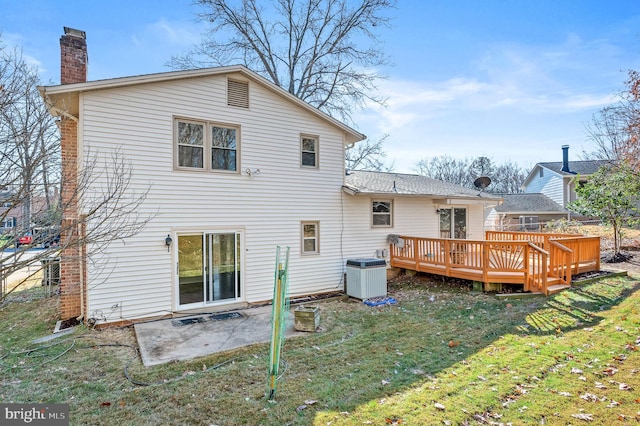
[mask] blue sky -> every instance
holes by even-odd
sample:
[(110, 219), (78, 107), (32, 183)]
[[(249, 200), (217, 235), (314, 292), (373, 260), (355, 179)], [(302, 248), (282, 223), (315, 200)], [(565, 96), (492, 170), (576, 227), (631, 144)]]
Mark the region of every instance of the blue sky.
[[(418, 1), (398, 0), (397, 9), (390, 11), (393, 27), (380, 32), (384, 47), (394, 65), (379, 71), (389, 77), (380, 84), (380, 92), (390, 98), (385, 109), (374, 105), (354, 115), (355, 127), (375, 141), (386, 133), (390, 135), (385, 145), (389, 161), (395, 161), (395, 171), (412, 172), (418, 159), (445, 154), (460, 158), (486, 155), (498, 162), (513, 161), (528, 168), (537, 162), (561, 160), (561, 145), (571, 145), (570, 158), (577, 159), (581, 151), (590, 149), (585, 127), (595, 112), (611, 102), (623, 86), (627, 70), (640, 68), (640, 2), (632, 0), (428, 0)], [(21, 46), (25, 55), (40, 68), (43, 82), (59, 83), (59, 39), (64, 25), (86, 31), (89, 51), (89, 79), (93, 80), (166, 71), (166, 63), (171, 56), (185, 52), (200, 40), (205, 27), (195, 20), (196, 7), (188, 0), (114, 0), (106, 1), (0, 0), (2, 41), (9, 46)]]

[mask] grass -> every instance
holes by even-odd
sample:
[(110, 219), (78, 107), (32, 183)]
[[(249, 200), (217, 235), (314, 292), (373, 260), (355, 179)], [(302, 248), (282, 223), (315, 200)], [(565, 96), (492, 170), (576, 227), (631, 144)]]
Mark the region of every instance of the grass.
[[(487, 295), (470, 295), (467, 287), (415, 278), (391, 286), (392, 295), (400, 302), (395, 306), (371, 308), (356, 302), (334, 301), (320, 304), (322, 332), (287, 340), (282, 352), (287, 364), (273, 404), (265, 400), (268, 357), (268, 345), (257, 345), (205, 358), (149, 368), (143, 367), (135, 353), (135, 339), (130, 329), (92, 330), (80, 327), (73, 334), (51, 341), (48, 347), (31, 344), (32, 339), (50, 334), (56, 319), (54, 298), (11, 303), (0, 310), (0, 402), (70, 403), (71, 424), (230, 425), (492, 424), (581, 424), (593, 419), (591, 424), (619, 424), (640, 422), (640, 314), (640, 283), (632, 278), (616, 277), (582, 285), (549, 298), (503, 300)], [(125, 365), (135, 382), (162, 383), (150, 386), (135, 385), (123, 375)]]

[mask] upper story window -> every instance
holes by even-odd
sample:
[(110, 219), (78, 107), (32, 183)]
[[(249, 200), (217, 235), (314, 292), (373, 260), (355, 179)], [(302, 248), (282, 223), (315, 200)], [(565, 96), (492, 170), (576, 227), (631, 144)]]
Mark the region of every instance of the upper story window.
[(318, 168), (318, 137), (313, 136), (301, 135), (301, 166), (303, 167)]
[(204, 168), (204, 125), (200, 124), (178, 121), (177, 137), (178, 149), (178, 167), (200, 168)]
[(1, 222), (0, 226), (3, 228), (12, 228), (16, 225), (15, 224), (16, 221), (14, 217), (7, 217)]
[(391, 227), (393, 223), (392, 218), (392, 202), (388, 200), (372, 200), (372, 227)]
[(539, 177), (544, 177), (544, 169), (541, 167), (539, 167)]
[(182, 120), (176, 120), (176, 161), (177, 167), (181, 169), (214, 170), (237, 172), (238, 168), (239, 127), (212, 123)]
[(237, 132), (235, 128), (229, 128), (213, 126), (211, 127), (212, 143), (212, 165), (212, 169), (220, 170), (237, 171)]

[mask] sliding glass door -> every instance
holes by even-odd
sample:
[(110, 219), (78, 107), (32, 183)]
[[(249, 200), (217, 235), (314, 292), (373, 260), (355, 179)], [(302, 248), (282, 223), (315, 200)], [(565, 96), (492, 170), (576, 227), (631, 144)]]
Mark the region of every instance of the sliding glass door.
[(238, 300), (241, 296), (241, 234), (237, 232), (225, 232), (223, 233), (204, 233), (184, 235), (178, 235), (178, 263), (177, 267), (178, 281), (178, 305), (182, 307), (195, 307), (217, 302)]
[(467, 239), (467, 212), (466, 208), (449, 208), (447, 209), (439, 209), (440, 215), (440, 238), (444, 238)]

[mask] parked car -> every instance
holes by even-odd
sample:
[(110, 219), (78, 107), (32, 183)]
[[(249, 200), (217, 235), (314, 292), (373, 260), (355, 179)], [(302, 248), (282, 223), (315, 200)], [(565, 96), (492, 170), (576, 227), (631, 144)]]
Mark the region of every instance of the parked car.
[(31, 245), (33, 241), (33, 234), (30, 230), (21, 236), (17, 238), (16, 243), (16, 247), (18, 247), (26, 245)]
[(45, 233), (39, 235), (37, 239), (41, 241), (44, 248), (57, 247), (60, 241), (60, 234), (58, 229), (52, 229), (45, 230)]

